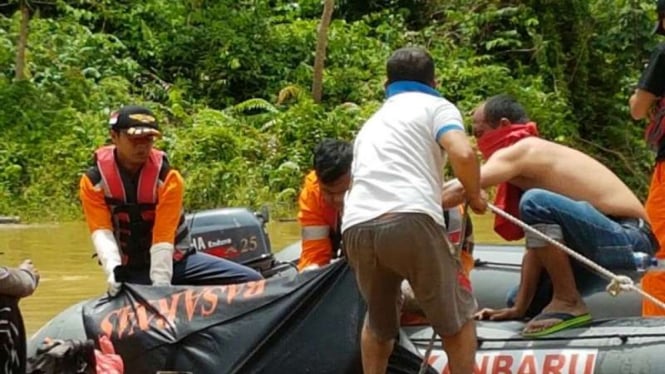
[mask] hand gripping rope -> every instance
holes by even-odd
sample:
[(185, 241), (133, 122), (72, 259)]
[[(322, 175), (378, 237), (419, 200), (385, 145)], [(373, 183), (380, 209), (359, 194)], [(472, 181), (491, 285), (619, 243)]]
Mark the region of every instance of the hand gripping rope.
[[(615, 274), (571, 249), (563, 244), (549, 237), (543, 233), (490, 203), (488, 203), (489, 209), (494, 213), (505, 218), (519, 227), (536, 235), (555, 246), (600, 275), (611, 281), (606, 288), (609, 294), (616, 297), (623, 291), (634, 291), (640, 294), (644, 298), (652, 302), (661, 308), (665, 309), (665, 302), (661, 301), (637, 286), (630, 277)], [(436, 332), (433, 331), (433, 334), (426, 351), (420, 369), (419, 374), (424, 374), (428, 366), (429, 357), (431, 353), (436, 336)], [(462, 238), (464, 238), (466, 219), (467, 206), (465, 206), (464, 213), (462, 231)]]

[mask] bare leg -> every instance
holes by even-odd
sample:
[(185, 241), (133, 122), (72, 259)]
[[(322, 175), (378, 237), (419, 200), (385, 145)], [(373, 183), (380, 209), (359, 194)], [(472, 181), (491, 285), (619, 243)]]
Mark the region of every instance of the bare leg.
[(541, 274), (544, 268), (537, 253), (538, 250), (527, 250), (523, 258), (521, 269), (521, 276), (518, 294), (516, 295), (514, 307), (522, 312), (526, 312), (530, 305), (538, 289), (538, 285)]
[(387, 341), (380, 340), (368, 327), (367, 321), (366, 320), (362, 328), (361, 339), (361, 351), (363, 371), (364, 374), (385, 374), (387, 370), (389, 358), (392, 352), (394, 343), (394, 338)]
[[(552, 300), (548, 306), (544, 308), (543, 313), (556, 312), (569, 313), (573, 315), (579, 315), (588, 313), (588, 308), (584, 303), (577, 289), (569, 257), (565, 252), (549, 243), (547, 246), (530, 250), (535, 252), (548, 273), (552, 282), (553, 288), (553, 296)], [(542, 319), (537, 321), (533, 321), (526, 326), (526, 331), (538, 331), (549, 327), (561, 321), (557, 319)]]
[(475, 320), (468, 320), (456, 334), (443, 337), (443, 347), (448, 357), (450, 372), (452, 374), (468, 374), (474, 372), (475, 357), (477, 346)]

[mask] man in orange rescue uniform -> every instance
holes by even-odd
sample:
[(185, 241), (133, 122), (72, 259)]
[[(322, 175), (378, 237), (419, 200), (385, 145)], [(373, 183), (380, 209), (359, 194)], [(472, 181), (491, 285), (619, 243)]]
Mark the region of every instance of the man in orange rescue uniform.
[(167, 286), (173, 284), (184, 284), (195, 285), (240, 283), (262, 279), (261, 275), (252, 269), (230, 261), (194, 251), (190, 243), (190, 237), (183, 213), (184, 182), (179, 172), (171, 168), (165, 153), (153, 148), (154, 139), (161, 135), (155, 118), (151, 110), (138, 106), (126, 106), (112, 114), (109, 122), (112, 145), (99, 148), (95, 153), (94, 164), (80, 179), (80, 199), (98, 258), (106, 274), (109, 295), (113, 296), (119, 292), (121, 282)]
[[(645, 136), (648, 144), (656, 153), (656, 159), (647, 200), (645, 205), (646, 211), (654, 233), (659, 241), (660, 250), (655, 254), (661, 262), (665, 260), (665, 43), (661, 43), (654, 50), (647, 65), (642, 74), (635, 91), (629, 101), (631, 115), (635, 120), (648, 119), (649, 123)], [(641, 281), (643, 289), (660, 300), (665, 301), (665, 271), (661, 268), (647, 271)], [(665, 0), (658, 0), (656, 9), (658, 16), (658, 20), (654, 32), (660, 35), (665, 35)], [(665, 316), (665, 310), (643, 298), (642, 311), (643, 316)]]
[(340, 216), (343, 206), (344, 196), (349, 187), (350, 181), (350, 168), (353, 155), (351, 143), (333, 139), (325, 139), (314, 148), (314, 169), (306, 176), (303, 188), (300, 194), (298, 219), (301, 227), (302, 250), (298, 265), (300, 271), (316, 268), (328, 264), (333, 259), (340, 256), (341, 235), (340, 227), (341, 221)]
[[(314, 148), (314, 169), (306, 176), (299, 200), (299, 209), (298, 218), (301, 228), (302, 250), (298, 265), (300, 271), (318, 268), (327, 264), (341, 255), (340, 215), (343, 208), (344, 196), (349, 187), (350, 181), (350, 169), (353, 156), (352, 145), (345, 141), (333, 139), (325, 139)], [(463, 212), (461, 207), (456, 207), (444, 211), (444, 215), (449, 239), (456, 247), (460, 245), (461, 237)], [(472, 255), (473, 243), (471, 221), (468, 217), (465, 232), (466, 241), (460, 255), (464, 271), (468, 274), (473, 267), (474, 261)], [(406, 285), (405, 291), (410, 291)]]

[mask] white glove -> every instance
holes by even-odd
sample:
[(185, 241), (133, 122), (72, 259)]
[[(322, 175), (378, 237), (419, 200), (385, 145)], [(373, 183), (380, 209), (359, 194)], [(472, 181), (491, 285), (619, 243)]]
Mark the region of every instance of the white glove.
[(151, 260), (150, 269), (150, 278), (154, 286), (170, 286), (173, 273), (173, 256), (174, 248), (173, 244), (165, 242), (153, 244), (150, 249)]
[(311, 264), (302, 269), (301, 272), (305, 272), (307, 271), (319, 269), (321, 267), (317, 264)]
[(115, 277), (114, 274), (109, 274), (107, 280), (107, 290), (108, 294), (112, 297), (116, 296), (119, 292), (121, 288), (122, 284), (115, 281)]
[(107, 276), (107, 282), (108, 292), (111, 297), (115, 296), (120, 290), (121, 284), (115, 281), (114, 269), (121, 264), (121, 258), (117, 243), (111, 231), (106, 229), (97, 229), (92, 234), (92, 240), (99, 260)]

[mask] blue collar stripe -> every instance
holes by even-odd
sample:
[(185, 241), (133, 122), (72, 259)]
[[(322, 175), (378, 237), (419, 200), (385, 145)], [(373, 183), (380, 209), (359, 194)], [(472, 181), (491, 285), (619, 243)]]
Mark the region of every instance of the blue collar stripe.
[(439, 97), (441, 97), (438, 91), (431, 87), (425, 84), (415, 81), (398, 81), (390, 84), (386, 87), (386, 97), (389, 98), (393, 96), (401, 93), (410, 92), (418, 92), (427, 94)]
[(459, 130), (465, 132), (465, 128), (464, 127), (459, 125), (460, 124), (448, 124), (440, 127), (437, 132), (435, 138), (437, 142), (440, 140), (441, 136), (442, 136), (446, 133), (452, 130)]

